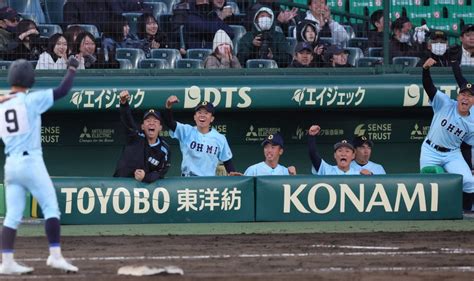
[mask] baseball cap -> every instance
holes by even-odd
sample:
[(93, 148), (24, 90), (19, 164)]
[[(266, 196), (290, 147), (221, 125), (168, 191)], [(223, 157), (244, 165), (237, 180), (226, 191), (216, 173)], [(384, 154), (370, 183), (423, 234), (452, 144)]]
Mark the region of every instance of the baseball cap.
[(460, 93), (465, 91), (469, 93), (470, 95), (474, 95), (474, 89), (473, 84), (469, 83), (464, 83), (466, 84), (461, 85), (459, 91)]
[(203, 101), (204, 102), (200, 102), (195, 108), (195, 112), (202, 108), (205, 108), (209, 113), (214, 114), (215, 110), (215, 109), (212, 103), (211, 102)]
[(295, 48), (295, 52), (298, 53), (304, 50), (307, 50), (311, 52), (311, 53), (313, 52), (313, 48), (312, 45), (307, 42), (301, 42), (297, 43), (297, 44)]
[(342, 147), (346, 147), (349, 148), (354, 151), (354, 148), (352, 144), (346, 140), (341, 140), (341, 141), (335, 144), (334, 147), (334, 151), (335, 151), (340, 148)]
[(156, 111), (153, 109), (148, 109), (150, 110), (146, 111), (143, 117), (143, 120), (145, 120), (149, 117), (152, 116), (156, 118), (157, 118), (161, 123), (162, 119), (160, 112)]
[(279, 145), (282, 149), (284, 146), (284, 144), (282, 136), (278, 133), (276, 133), (268, 136), (267, 137), (262, 143), (262, 146), (264, 146), (269, 143), (273, 145)]
[(4, 7), (0, 9), (0, 20), (4, 20), (5, 19), (9, 20), (17, 18), (20, 16), (15, 9), (14, 9), (10, 7)]
[(466, 26), (465, 24), (461, 32), (461, 36), (468, 32), (474, 31), (474, 24), (467, 24)]
[(432, 30), (430, 34), (430, 40), (436, 40), (440, 39), (444, 41), (447, 41), (447, 36), (445, 32), (440, 30)]
[(332, 45), (328, 47), (324, 54), (325, 58), (325, 59), (328, 63), (332, 59), (333, 55), (338, 55), (342, 53), (348, 53), (346, 50), (336, 45)]
[(354, 148), (360, 147), (364, 145), (364, 144), (368, 144), (371, 147), (373, 147), (373, 142), (368, 138), (364, 135), (362, 136), (355, 136), (352, 141), (352, 144)]

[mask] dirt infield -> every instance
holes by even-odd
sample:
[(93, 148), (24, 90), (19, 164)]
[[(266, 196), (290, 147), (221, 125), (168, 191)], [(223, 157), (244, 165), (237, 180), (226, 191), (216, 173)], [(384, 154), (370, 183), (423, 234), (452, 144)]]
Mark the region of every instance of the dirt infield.
[[(474, 232), (419, 232), (412, 233), (279, 234), (265, 235), (248, 234), (244, 235), (161, 236), (109, 236), (67, 237), (63, 239), (63, 250), (66, 257), (71, 259), (80, 269), (79, 274), (67, 275), (51, 270), (45, 266), (45, 259), (47, 254), (46, 239), (38, 237), (18, 237), (16, 256), (18, 260), (36, 268), (32, 275), (8, 277), (0, 276), (0, 280), (183, 280), (432, 280), (474, 280)], [(137, 277), (121, 276), (116, 275), (118, 268), (125, 265), (141, 265), (144, 264), (153, 266), (176, 265), (184, 270), (184, 276)]]

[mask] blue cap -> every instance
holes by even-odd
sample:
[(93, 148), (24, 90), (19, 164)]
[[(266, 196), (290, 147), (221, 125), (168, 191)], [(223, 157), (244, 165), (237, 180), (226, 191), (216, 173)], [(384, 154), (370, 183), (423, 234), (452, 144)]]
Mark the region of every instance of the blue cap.
[(284, 146), (283, 137), (278, 133), (277, 133), (269, 135), (262, 143), (262, 146), (264, 146), (269, 143), (273, 145), (279, 145), (282, 149)]
[(143, 120), (147, 119), (148, 117), (152, 116), (159, 120), (160, 120), (161, 123), (162, 119), (160, 112), (153, 110), (155, 109), (151, 109), (147, 111), (146, 111), (143, 117)]
[(204, 102), (200, 102), (195, 108), (195, 112), (202, 108), (205, 108), (209, 113), (214, 114), (215, 110), (215, 109), (212, 103), (207, 101), (202, 101)]

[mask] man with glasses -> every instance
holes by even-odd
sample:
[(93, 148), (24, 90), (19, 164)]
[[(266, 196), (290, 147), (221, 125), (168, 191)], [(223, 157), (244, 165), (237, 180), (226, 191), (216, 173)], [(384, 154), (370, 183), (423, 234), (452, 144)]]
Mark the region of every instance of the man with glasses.
[(19, 21), (19, 15), (16, 10), (9, 7), (4, 7), (0, 9), (0, 52), (7, 51), (9, 46), (10, 42), (14, 41), (14, 33)]

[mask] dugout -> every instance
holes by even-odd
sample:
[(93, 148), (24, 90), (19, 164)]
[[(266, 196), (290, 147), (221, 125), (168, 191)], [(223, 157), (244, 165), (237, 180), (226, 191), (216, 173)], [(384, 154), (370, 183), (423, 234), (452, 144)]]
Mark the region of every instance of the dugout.
[[(420, 146), (429, 129), (432, 113), (421, 84), (421, 68), (402, 68), (395, 66), (382, 68), (334, 70), (329, 69), (250, 69), (221, 71), (211, 70), (190, 71), (186, 70), (163, 71), (159, 70), (97, 71), (92, 70), (79, 72), (71, 92), (43, 115), (42, 141), (45, 161), (51, 176), (111, 176), (125, 141), (124, 130), (119, 120), (118, 95), (122, 89), (127, 89), (132, 97), (130, 103), (137, 121), (141, 122), (142, 113), (149, 108), (163, 109), (166, 98), (170, 95), (177, 95), (181, 102), (175, 106), (175, 120), (191, 124), (194, 105), (205, 99), (214, 103), (216, 107), (215, 128), (227, 136), (234, 156), (233, 160), (237, 169), (242, 172), (249, 166), (264, 159), (260, 143), (267, 135), (279, 131), (285, 138), (285, 152), (281, 160), (282, 165), (295, 165), (299, 174), (310, 174), (310, 161), (308, 156), (306, 131), (313, 122), (321, 125), (322, 133), (317, 139), (319, 151), (325, 160), (333, 164), (332, 145), (343, 138), (351, 139), (355, 134), (367, 134), (375, 143), (372, 160), (383, 164), (388, 173), (417, 173)], [(439, 89), (454, 98), (458, 89), (450, 69), (437, 68), (432, 70), (434, 82)], [(62, 78), (63, 72), (49, 71), (45, 72), (37, 71), (37, 81), (33, 90), (57, 86)], [(172, 147), (172, 167), (167, 176), (179, 176), (181, 155), (177, 142), (169, 138), (168, 131), (164, 130), (163, 135)], [(1, 71), (0, 87), (2, 92), (7, 91), (6, 71)], [(468, 80), (474, 71), (464, 67), (463, 71)], [(5, 158), (1, 156), (0, 163), (3, 167)], [(3, 180), (3, 168), (0, 175)]]

